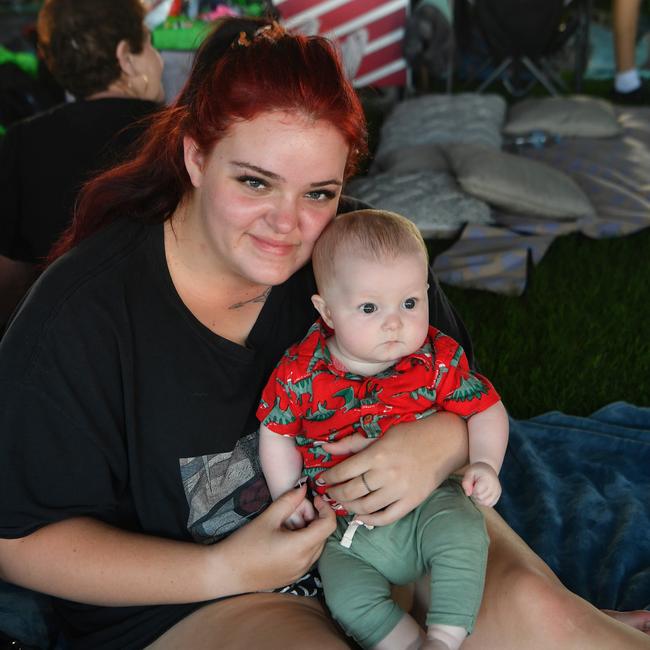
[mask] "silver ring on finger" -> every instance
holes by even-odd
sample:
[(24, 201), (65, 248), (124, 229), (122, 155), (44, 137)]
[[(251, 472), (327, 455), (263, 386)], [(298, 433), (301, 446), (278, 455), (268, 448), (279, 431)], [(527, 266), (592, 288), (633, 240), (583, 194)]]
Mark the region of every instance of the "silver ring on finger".
[(368, 491), (368, 495), (369, 494), (374, 491), (370, 488), (365, 476), (365, 472), (361, 474), (361, 478), (364, 485)]

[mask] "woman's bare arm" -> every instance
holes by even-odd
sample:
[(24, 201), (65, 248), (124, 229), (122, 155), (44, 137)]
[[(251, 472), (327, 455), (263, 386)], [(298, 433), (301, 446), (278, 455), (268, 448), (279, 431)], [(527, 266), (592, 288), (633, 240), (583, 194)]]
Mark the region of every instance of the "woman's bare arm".
[(124, 531), (90, 518), (75, 518), (48, 525), (21, 539), (0, 539), (0, 578), (34, 590), (81, 602), (107, 606), (193, 602), (246, 592), (265, 590), (288, 584), (302, 576), (317, 559), (327, 537), (335, 528), (335, 515), (331, 508), (319, 499), (315, 502), (319, 517), (299, 531), (289, 531), (281, 525), (305, 497), (303, 488), (291, 491), (277, 500), (260, 516), (219, 543), (206, 545), (170, 540)]
[[(447, 412), (439, 412), (421, 420), (393, 426), (381, 439), (372, 442), (359, 435), (351, 436), (339, 442), (323, 445), (326, 451), (338, 454), (356, 452), (353, 456), (324, 472), (320, 477), (328, 484), (339, 484), (327, 490), (330, 495), (345, 506), (347, 510), (359, 514), (359, 519), (369, 524), (384, 525), (396, 521), (415, 508), (452, 473), (467, 463), (468, 453), (467, 427), (463, 418)], [(371, 488), (370, 494), (365, 483)]]

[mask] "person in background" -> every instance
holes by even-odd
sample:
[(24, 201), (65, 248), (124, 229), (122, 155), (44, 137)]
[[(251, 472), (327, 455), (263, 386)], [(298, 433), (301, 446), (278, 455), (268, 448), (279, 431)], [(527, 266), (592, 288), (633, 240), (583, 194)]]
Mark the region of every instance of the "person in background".
[(46, 0), (36, 18), (40, 54), (56, 80), (76, 100), (64, 104), (12, 125), (0, 142), (0, 193), (2, 200), (0, 219), (0, 327), (6, 322), (16, 304), (37, 275), (51, 248), (71, 221), (76, 197), (82, 185), (96, 172), (121, 160), (143, 128), (140, 121), (154, 111), (163, 99), (162, 74), (162, 59), (151, 43), (150, 35), (143, 24), (144, 10), (139, 0)]
[(611, 97), (613, 102), (621, 104), (645, 104), (650, 102), (650, 95), (640, 76), (636, 63), (636, 46), (641, 4), (641, 0), (612, 0), (612, 22), (616, 73)]
[[(355, 172), (366, 149), (366, 123), (360, 102), (343, 71), (334, 46), (324, 38), (293, 35), (269, 21), (226, 19), (200, 45), (187, 83), (171, 105), (155, 113), (135, 158), (92, 179), (82, 192), (73, 224), (51, 253), (52, 263), (36, 282), (14, 316), (0, 344), (0, 579), (55, 596), (54, 604), (74, 650), (191, 648), (344, 649), (348, 644), (320, 602), (308, 576), (336, 522), (332, 508), (317, 500), (318, 517), (302, 530), (289, 530), (282, 524), (304, 498), (305, 487), (271, 502), (258, 461), (256, 410), (264, 384), (285, 350), (302, 336), (316, 316), (310, 300), (316, 287), (309, 262), (314, 242), (336, 213), (358, 207), (341, 198), (343, 182)], [(624, 616), (640, 628), (644, 613), (606, 615), (565, 589), (554, 575), (491, 508), (485, 514), (490, 545), (483, 604), (467, 648), (536, 649), (540, 647), (647, 650), (650, 638), (615, 619)], [(322, 474), (334, 499), (372, 524), (387, 525), (411, 511), (467, 459), (467, 428), (461, 417), (441, 411), (419, 421), (397, 424), (376, 442)], [(471, 340), (455, 312), (432, 277), (428, 294), (431, 324), (460, 342), (473, 365)], [(368, 497), (363, 478), (375, 489)]]

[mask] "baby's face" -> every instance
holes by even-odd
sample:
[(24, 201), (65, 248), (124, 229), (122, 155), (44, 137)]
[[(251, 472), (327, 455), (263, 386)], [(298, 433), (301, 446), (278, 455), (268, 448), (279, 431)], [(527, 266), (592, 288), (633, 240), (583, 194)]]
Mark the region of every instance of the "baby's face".
[(335, 332), (337, 346), (345, 358), (365, 363), (377, 363), (394, 362), (418, 349), (423, 343), (427, 333), (429, 322), (427, 288), (427, 261), (423, 252), (374, 261), (351, 256), (336, 256), (336, 276), (323, 294)]

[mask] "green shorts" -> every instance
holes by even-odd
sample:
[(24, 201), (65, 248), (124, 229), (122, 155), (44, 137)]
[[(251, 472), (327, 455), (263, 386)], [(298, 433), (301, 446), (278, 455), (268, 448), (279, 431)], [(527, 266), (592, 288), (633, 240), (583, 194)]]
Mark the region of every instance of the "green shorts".
[(327, 542), (318, 564), (324, 587), (326, 602), (333, 616), (349, 634), (364, 648), (373, 647), (392, 630), (404, 614), (391, 597), (390, 584), (409, 584), (424, 575), (430, 575), (430, 604), (426, 620), (427, 625), (442, 624), (464, 627), (471, 634), (482, 598), (489, 541), (482, 514), (475, 505), (464, 493), (458, 479), (454, 477), (444, 482), (421, 506), (393, 524), (369, 530), (362, 526), (357, 529), (350, 549), (344, 548), (339, 542), (353, 516), (339, 517), (337, 528)]

